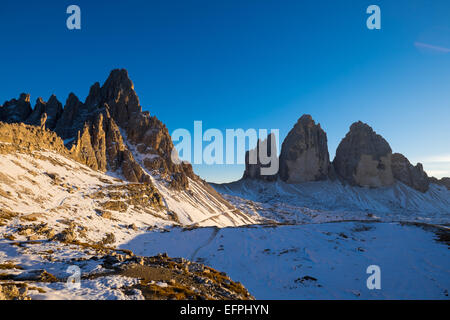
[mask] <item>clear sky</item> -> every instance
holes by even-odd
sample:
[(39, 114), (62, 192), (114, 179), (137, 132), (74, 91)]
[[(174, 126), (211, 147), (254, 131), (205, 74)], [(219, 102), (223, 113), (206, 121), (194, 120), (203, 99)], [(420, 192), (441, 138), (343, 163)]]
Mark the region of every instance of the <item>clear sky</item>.
[[(103, 82), (112, 68), (127, 68), (144, 109), (161, 119), (172, 133), (177, 127), (192, 130), (194, 120), (202, 120), (204, 128), (257, 128), (279, 128), (282, 140), (302, 114), (309, 113), (328, 133), (330, 155), (334, 157), (335, 149), (353, 121), (361, 120), (368, 123), (388, 140), (394, 152), (401, 152), (414, 162), (421, 161), (431, 175), (450, 177), (450, 0), (352, 0), (328, 1), (238, 0), (84, 1), (38, 1), (2, 0), (0, 7), (0, 102), (16, 97), (22, 92), (31, 93), (33, 102), (39, 95), (47, 99), (53, 92), (63, 103), (71, 91), (84, 100), (94, 81)], [(201, 166), (193, 167), (206, 180), (219, 182), (236, 180), (242, 176), (243, 166)], [(82, 30), (71, 31), (66, 28), (66, 8), (72, 4), (80, 5), (82, 15)], [(366, 26), (366, 7), (376, 3), (381, 9), (381, 30), (368, 30)]]

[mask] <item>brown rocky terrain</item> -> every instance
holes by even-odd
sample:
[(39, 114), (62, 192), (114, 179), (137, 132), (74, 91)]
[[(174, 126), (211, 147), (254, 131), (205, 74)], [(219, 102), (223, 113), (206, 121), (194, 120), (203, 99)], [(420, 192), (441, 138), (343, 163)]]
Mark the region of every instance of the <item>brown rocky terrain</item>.
[[(102, 271), (84, 271), (81, 275), (80, 282), (82, 286), (88, 286), (92, 283), (115, 279), (120, 282), (113, 287), (105, 288), (124, 298), (131, 297), (152, 300), (254, 300), (253, 296), (241, 284), (230, 279), (228, 275), (199, 263), (180, 258), (170, 258), (165, 253), (150, 257), (137, 256), (128, 250), (122, 250), (103, 244), (91, 244), (79, 242), (72, 239), (61, 239), (63, 240), (42, 243), (33, 241), (16, 241), (9, 244), (10, 248), (26, 255), (31, 255), (49, 269), (33, 269), (27, 264), (9, 262), (0, 264), (0, 300), (31, 300), (65, 290), (66, 294), (72, 291), (64, 289), (68, 280), (68, 273), (52, 273), (47, 270), (60, 268), (64, 270), (71, 265), (98, 265), (97, 269)], [(63, 258), (57, 254), (63, 250), (67, 256)], [(71, 258), (67, 258), (72, 252), (77, 254)]]

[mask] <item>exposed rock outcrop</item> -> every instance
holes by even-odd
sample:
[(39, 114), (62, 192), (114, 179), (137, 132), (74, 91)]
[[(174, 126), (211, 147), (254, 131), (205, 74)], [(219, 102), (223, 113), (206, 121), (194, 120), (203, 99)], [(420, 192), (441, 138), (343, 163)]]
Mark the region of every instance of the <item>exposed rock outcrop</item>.
[[(101, 88), (99, 83), (95, 83), (92, 87), (84, 105), (89, 114), (108, 111), (108, 130), (106, 130), (107, 154), (112, 171), (120, 167), (129, 181), (144, 181), (148, 178), (141, 165), (150, 171), (167, 177), (174, 188), (186, 189), (188, 185), (188, 178), (198, 179), (193, 173), (191, 165), (186, 163), (177, 164), (172, 161), (171, 157), (174, 147), (169, 133), (165, 125), (154, 116), (150, 116), (149, 112), (143, 112), (131, 81), (126, 70), (120, 69), (112, 72)], [(135, 150), (142, 155), (142, 163), (138, 165), (126, 143), (133, 145)], [(122, 137), (123, 132), (127, 135)], [(121, 132), (118, 127), (123, 128)], [(123, 138), (127, 139), (125, 144)]]
[[(167, 180), (172, 187), (179, 189), (184, 189), (188, 188), (189, 179), (199, 179), (193, 172), (191, 164), (185, 163), (174, 163), (171, 157), (174, 146), (166, 126), (154, 116), (150, 116), (149, 112), (143, 112), (133, 85), (125, 69), (112, 70), (108, 78), (102, 86), (98, 82), (91, 86), (89, 94), (83, 104), (74, 93), (70, 93), (64, 108), (53, 94), (47, 103), (41, 98), (37, 99), (35, 108), (31, 110), (30, 95), (22, 94), (18, 100), (14, 99), (0, 106), (0, 121), (8, 123), (23, 123), (53, 130), (64, 141), (65, 145), (76, 158), (93, 169), (103, 171), (120, 171), (127, 180), (134, 182), (148, 182), (150, 178), (143, 168)], [(139, 162), (134, 158), (139, 153)]]
[[(127, 71), (123, 69), (112, 70), (108, 78), (102, 86), (97, 82), (90, 89), (89, 95), (84, 103), (79, 100), (75, 94), (71, 93), (68, 97), (64, 109), (53, 94), (47, 103), (39, 98), (33, 111), (30, 106), (29, 95), (21, 95), (20, 100), (12, 100), (0, 108), (0, 121), (11, 122), (21, 122), (53, 130), (64, 140), (66, 147), (70, 148), (72, 154), (93, 169), (103, 171), (120, 171), (127, 180), (134, 182), (146, 182), (150, 179), (144, 168), (168, 180), (171, 186), (178, 189), (184, 189), (188, 187), (188, 178), (199, 179), (193, 172), (191, 165), (187, 163), (174, 163), (171, 158), (174, 147), (168, 131), (165, 125), (155, 117), (146, 112), (142, 112), (142, 108)], [(44, 114), (48, 114), (44, 124), (40, 123)], [(140, 163), (135, 158), (135, 152), (139, 153)]]
[(133, 155), (124, 142), (119, 128), (110, 115), (107, 105), (103, 111), (97, 114), (94, 119), (86, 122), (83, 131), (79, 132), (78, 136), (70, 151), (78, 156), (85, 164), (91, 168), (105, 172), (106, 170), (116, 171), (120, 169), (125, 179), (131, 182), (150, 182), (150, 178), (136, 161)]
[(449, 177), (445, 177), (440, 179), (434, 178), (436, 177), (431, 177), (430, 179), (429, 177), (429, 182), (435, 184), (440, 185), (446, 187), (449, 191), (450, 189), (450, 179)]
[(54, 130), (63, 140), (71, 139), (72, 142), (77, 136), (79, 131), (82, 131), (85, 123), (88, 119), (89, 114), (87, 109), (84, 104), (80, 101), (76, 95), (72, 93), (70, 93), (65, 105), (64, 110)]
[(371, 127), (366, 124), (359, 121), (353, 124), (346, 136), (339, 145), (336, 152), (336, 156), (333, 162), (336, 174), (351, 184), (366, 187), (376, 187), (389, 186), (395, 183), (391, 165), (392, 159), (392, 151), (386, 140), (381, 136), (375, 133)]
[(394, 178), (411, 187), (417, 190), (422, 192), (426, 192), (429, 188), (429, 179), (426, 173), (424, 172), (422, 164), (419, 163), (415, 166), (412, 165), (406, 157), (398, 153), (394, 153), (392, 156), (392, 170)]
[(22, 93), (18, 99), (13, 99), (9, 101), (5, 102), (3, 106), (0, 106), (0, 121), (9, 123), (13, 123), (24, 122), (28, 118), (32, 111), (30, 101), (30, 95), (28, 94)]
[[(266, 139), (262, 140), (258, 140), (256, 148), (246, 152), (245, 159), (245, 170), (243, 175), (243, 179), (255, 179), (269, 181), (273, 181), (277, 180), (278, 175), (279, 163), (276, 146), (276, 139), (275, 135), (271, 132)], [(265, 171), (269, 168), (272, 168), (272, 170)], [(276, 171), (272, 173), (273, 169)], [(261, 156), (261, 151), (262, 153), (262, 159)], [(276, 161), (276, 163), (272, 162)]]
[(102, 104), (107, 104), (112, 118), (113, 118), (120, 127), (127, 128), (129, 120), (133, 115), (142, 111), (139, 101), (132, 82), (129, 78), (128, 73), (125, 69), (117, 69), (112, 71), (101, 88), (99, 83), (95, 83), (91, 88), (85, 103), (86, 107), (90, 110), (95, 110), (95, 108)]
[(52, 95), (48, 101), (49, 102), (45, 102), (42, 98), (37, 98), (36, 104), (32, 112), (25, 122), (25, 123), (33, 125), (40, 125), (41, 118), (44, 113), (48, 116), (45, 122), (45, 127), (51, 130), (55, 129), (57, 122), (60, 118), (63, 112), (62, 104), (58, 101), (55, 95)]
[(4, 142), (0, 146), (0, 153), (4, 153), (8, 153), (24, 151), (30, 153), (36, 150), (48, 150), (56, 152), (62, 155), (75, 160), (82, 163), (81, 155), (70, 152), (64, 145), (63, 141), (55, 132), (47, 130), (43, 130), (38, 126), (33, 126), (22, 123), (15, 123), (9, 124), (0, 122), (0, 142)]
[(297, 183), (322, 180), (327, 179), (330, 168), (330, 163), (327, 142), (327, 136), (320, 126), (320, 124), (316, 124), (310, 115), (303, 115), (298, 121), (289, 133), (283, 143), (280, 155), (280, 166), (279, 175), (282, 180), (288, 183)]

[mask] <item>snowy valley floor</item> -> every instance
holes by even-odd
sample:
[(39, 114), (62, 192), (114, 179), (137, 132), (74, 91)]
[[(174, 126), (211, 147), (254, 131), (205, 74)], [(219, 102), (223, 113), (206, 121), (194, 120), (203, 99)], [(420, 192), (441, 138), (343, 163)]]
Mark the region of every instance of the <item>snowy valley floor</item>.
[[(144, 234), (121, 246), (121, 248), (130, 249), (139, 255), (152, 255), (162, 252), (167, 252), (169, 256), (182, 257), (202, 262), (226, 273), (233, 279), (240, 282), (258, 299), (449, 299), (450, 281), (450, 251), (447, 243), (438, 240), (439, 236), (435, 229), (406, 224), (371, 222), (337, 222), (331, 223), (284, 226), (254, 226), (235, 228), (202, 228), (190, 230), (175, 228), (169, 232), (153, 232)], [(378, 265), (381, 269), (381, 290), (368, 290), (366, 284), (367, 277), (366, 270), (369, 265)]]

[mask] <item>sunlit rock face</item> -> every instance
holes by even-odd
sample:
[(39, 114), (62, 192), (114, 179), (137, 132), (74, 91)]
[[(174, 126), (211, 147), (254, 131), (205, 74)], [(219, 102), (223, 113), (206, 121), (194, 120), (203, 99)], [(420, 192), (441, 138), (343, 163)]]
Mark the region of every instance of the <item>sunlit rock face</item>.
[(349, 131), (338, 147), (333, 165), (337, 175), (351, 184), (366, 187), (380, 187), (393, 185), (395, 180), (392, 171), (392, 151), (388, 143), (383, 137), (379, 135), (369, 126), (362, 122), (356, 122), (351, 126)]
[(311, 181), (325, 180), (329, 176), (330, 164), (327, 142), (327, 136), (325, 132), (321, 127), (320, 124), (316, 124), (310, 115), (303, 115), (298, 121), (289, 133), (283, 143), (280, 156), (280, 168), (279, 175), (280, 179), (288, 183), (299, 183)]
[(147, 112), (143, 112), (132, 82), (126, 69), (114, 69), (102, 86), (97, 81), (92, 87), (84, 103), (74, 93), (70, 93), (64, 107), (53, 94), (47, 103), (42, 98), (37, 99), (34, 109), (31, 108), (29, 94), (23, 94), (17, 99), (5, 102), (0, 108), (0, 121), (11, 123), (23, 123), (48, 129), (53, 131), (63, 140), (65, 145), (75, 157), (92, 169), (104, 172), (113, 171), (123, 175), (126, 180), (133, 182), (150, 182), (150, 177), (145, 171), (155, 174), (168, 181), (173, 188), (180, 189), (187, 189), (189, 184), (189, 179), (200, 180), (194, 173), (190, 164), (186, 163), (174, 163), (172, 159), (173, 143), (167, 128), (161, 121)]

